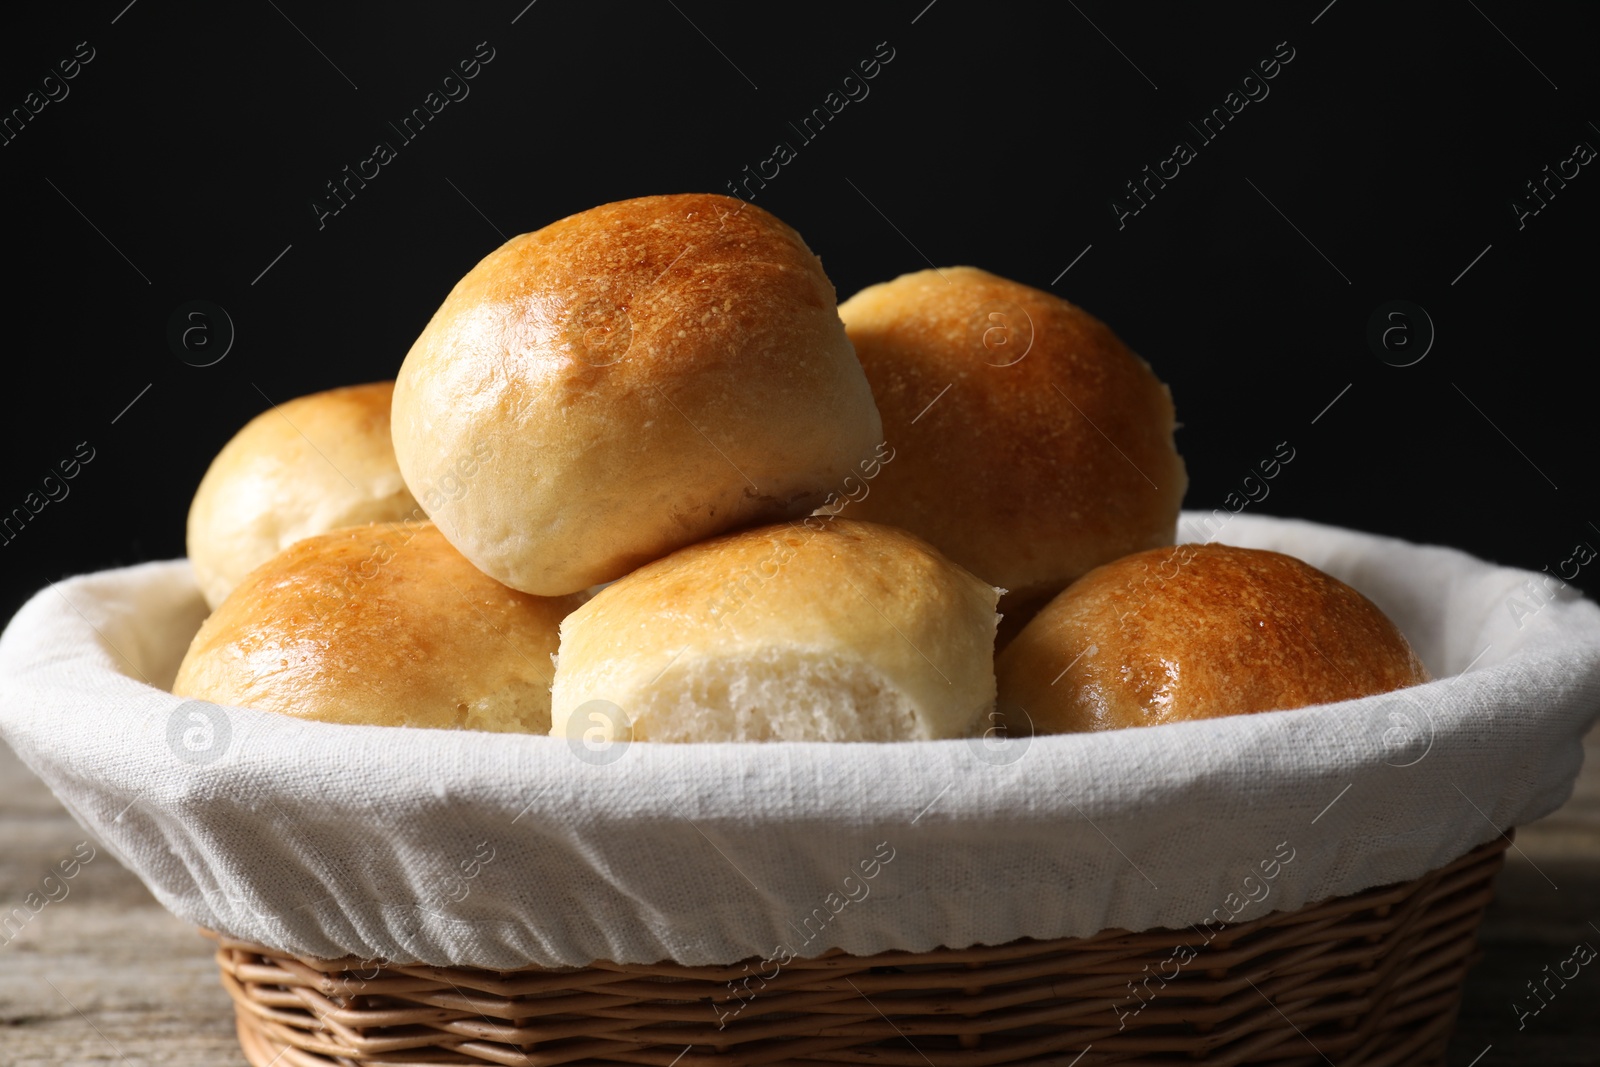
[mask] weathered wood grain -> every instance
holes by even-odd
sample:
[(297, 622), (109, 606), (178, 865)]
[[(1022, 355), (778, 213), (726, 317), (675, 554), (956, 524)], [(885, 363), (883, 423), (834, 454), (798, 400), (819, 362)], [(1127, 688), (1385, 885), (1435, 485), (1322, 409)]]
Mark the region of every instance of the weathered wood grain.
[[(164, 910), (134, 876), (102, 850), (68, 882), (68, 896), (46, 906), (0, 950), (0, 1065), (7, 1067), (57, 1067), (64, 1064), (160, 1065), (164, 1067), (242, 1067), (245, 1063), (233, 1033), (231, 1003), (219, 984), (208, 945), (193, 928)], [(0, 743), (0, 908), (7, 912), (20, 905), (59, 861), (69, 858), (86, 834), (40, 782)]]

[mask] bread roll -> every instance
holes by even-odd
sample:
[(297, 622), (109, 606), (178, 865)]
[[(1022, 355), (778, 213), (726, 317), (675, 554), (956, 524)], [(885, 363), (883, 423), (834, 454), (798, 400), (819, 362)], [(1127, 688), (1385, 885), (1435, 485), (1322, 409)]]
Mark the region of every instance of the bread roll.
[[(965, 736), (994, 703), (993, 646), (997, 592), (909, 533), (877, 524), (813, 517), (800, 522), (748, 530), (684, 548), (611, 584), (565, 620), (553, 692), (552, 735), (578, 737), (599, 729), (606, 737), (661, 741), (829, 740), (881, 741)], [(622, 714), (574, 715), (591, 701), (610, 701)]]
[(541, 598), (514, 591), (486, 577), (450, 546), (430, 522), (355, 527), (300, 541), (250, 574), (201, 627), (182, 662), (172, 691), (177, 695), (327, 722), (543, 733), (549, 731), (551, 656), (558, 647), (558, 624), (580, 601), (578, 597)]
[(842, 514), (897, 525), (920, 535), (974, 574), (1009, 591), (1000, 608), (1009, 618), (1045, 600), (1091, 568), (1129, 553), (1172, 543), (1188, 477), (1173, 442), (1174, 409), (1167, 387), (1104, 324), (1064, 299), (969, 266), (912, 273), (858, 292), (839, 311), (873, 389), (894, 458)]
[(187, 552), (206, 602), (215, 609), (246, 574), (298, 540), (345, 526), (425, 518), (400, 476), (390, 437), (392, 381), (336, 389), (294, 399), (256, 416), (228, 442), (211, 463), (193, 499), (187, 520)]
[(1371, 601), (1349, 586), (1295, 558), (1269, 551), (1208, 544), (1149, 550), (1094, 569), (1049, 603), (998, 658), (1000, 705), (1024, 709), (1040, 733), (1103, 730), (1291, 708), (1359, 698), (1428, 681), (1427, 672), (1399, 630)]
[[(514, 588), (546, 595), (570, 593), (612, 579), (684, 545), (741, 525), (805, 514), (823, 500), (882, 439), (873, 399), (837, 315), (834, 292), (817, 259), (793, 230), (760, 208), (720, 195), (648, 196), (597, 207), (512, 239), (473, 268), (452, 290), (410, 351), (399, 374), (394, 401), (394, 442), (404, 476), (447, 538), (481, 569)], [(452, 478), (461, 491), (432, 497), (427, 489)]]

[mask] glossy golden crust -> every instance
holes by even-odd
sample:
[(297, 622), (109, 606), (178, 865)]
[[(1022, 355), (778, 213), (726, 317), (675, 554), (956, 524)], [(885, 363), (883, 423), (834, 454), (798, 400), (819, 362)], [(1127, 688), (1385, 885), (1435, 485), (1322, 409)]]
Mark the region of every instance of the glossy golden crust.
[(1022, 706), (1041, 733), (1104, 730), (1291, 708), (1358, 698), (1426, 682), (1429, 676), (1400, 631), (1371, 601), (1349, 586), (1295, 558), (1269, 551), (1205, 544), (1149, 550), (1094, 569), (1053, 600), (1008, 647), (996, 663), (1002, 706)]
[(329, 722), (544, 733), (549, 730), (549, 686), (560, 621), (582, 601), (579, 597), (541, 598), (511, 590), (482, 574), (449, 545), (430, 522), (361, 526), (300, 541), (252, 573), (201, 626), (182, 664), (172, 691), (177, 695)]
[(652, 196), (603, 205), (513, 239), (484, 259), (456, 285), (410, 351), (396, 380), (394, 442), (408, 484), (452, 543), (488, 573), (516, 588), (544, 594), (567, 593), (613, 579), (672, 550), (739, 525), (803, 514), (821, 501), (882, 438), (876, 408), (836, 312), (834, 292), (817, 259), (793, 230), (760, 208), (721, 195)]
[(633, 738), (681, 741), (744, 740), (893, 740), (963, 736), (994, 703), (993, 654), (996, 591), (908, 532), (875, 524), (815, 517), (744, 531), (689, 546), (630, 574), (603, 590), (564, 621), (551, 731), (563, 736), (569, 716), (591, 699), (611, 701), (628, 716)]
[(212, 461), (193, 499), (187, 520), (187, 552), (207, 603), (215, 609), (245, 575), (297, 540), (347, 526), (425, 518), (402, 480), (391, 443), (390, 422), (393, 382), (382, 382), (330, 390), (287, 401), (256, 416), (231, 439)]
[(874, 392), (888, 442), (897, 452), (863, 501), (844, 512), (854, 518), (890, 523), (918, 533), (975, 574), (1010, 591), (1002, 606), (1047, 598), (1090, 568), (1129, 553), (1172, 542), (1188, 477), (1173, 444), (1174, 410), (1168, 389), (1104, 324), (1063, 299), (975, 268), (957, 267), (913, 273), (866, 289), (841, 304), (840, 313)]

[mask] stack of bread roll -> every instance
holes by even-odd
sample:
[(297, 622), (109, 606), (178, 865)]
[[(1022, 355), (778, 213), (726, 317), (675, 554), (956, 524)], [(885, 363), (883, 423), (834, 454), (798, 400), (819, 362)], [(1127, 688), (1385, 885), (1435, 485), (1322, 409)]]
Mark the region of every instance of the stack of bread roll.
[(1169, 390), (1104, 324), (1061, 298), (968, 266), (924, 271), (870, 287), (840, 305), (820, 262), (795, 231), (756, 206), (713, 194), (645, 197), (596, 207), (508, 241), (458, 281), (406, 356), (395, 381), (307, 396), (264, 412), (222, 449), (201, 484), (189, 516), (188, 553), (212, 613), (195, 637), (174, 685), (175, 694), (330, 722), (541, 733), (613, 741), (917, 740), (972, 736), (990, 724), (997, 701), (1020, 708), (1040, 732), (1111, 729), (1331, 702), (1418, 683), (1427, 676), (1399, 631), (1360, 593), (1305, 564), (1271, 552), (1173, 543), (1186, 481)]

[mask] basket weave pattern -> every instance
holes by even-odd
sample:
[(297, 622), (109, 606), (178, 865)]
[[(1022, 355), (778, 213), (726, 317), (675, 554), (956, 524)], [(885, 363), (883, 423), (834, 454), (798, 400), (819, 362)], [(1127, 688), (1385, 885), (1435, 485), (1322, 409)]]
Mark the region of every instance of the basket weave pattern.
[[(760, 962), (723, 967), (595, 964), (585, 968), (499, 971), (303, 959), (242, 942), (218, 939), (223, 983), (234, 999), (241, 1045), (254, 1066), (458, 1064), (545, 1067), (560, 1064), (642, 1064), (663, 1067), (752, 1067), (759, 1064), (875, 1064), (890, 1067), (983, 1067), (995, 1064), (1170, 1064), (1377, 1067), (1442, 1063), (1466, 971), (1477, 957), (1475, 935), (1510, 838), (1502, 837), (1419, 879), (1219, 928), (1207, 945), (1196, 931), (1105, 932), (1091, 937), (868, 956), (837, 953), (791, 962), (765, 984), (751, 979)], [(1144, 981), (1153, 973), (1171, 974), (1175, 943), (1201, 946), (1171, 980)]]

